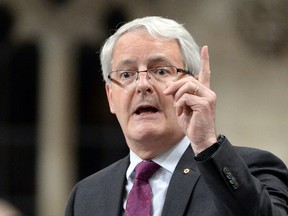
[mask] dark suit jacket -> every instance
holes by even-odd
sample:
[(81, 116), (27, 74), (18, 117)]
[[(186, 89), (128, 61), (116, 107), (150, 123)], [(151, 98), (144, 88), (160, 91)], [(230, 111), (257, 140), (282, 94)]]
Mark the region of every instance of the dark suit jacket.
[[(218, 150), (207, 160), (200, 162), (196, 161), (191, 147), (189, 146), (179, 162), (172, 176), (168, 189), (162, 215), (165, 216), (180, 216), (184, 215), (207, 216), (223, 216), (227, 215), (256, 216), (281, 216), (287, 215), (288, 209), (288, 172), (283, 162), (269, 152), (259, 150), (251, 148), (239, 147), (233, 147), (226, 138)], [(120, 216), (123, 212), (123, 198), (126, 181), (125, 177), (126, 171), (129, 165), (129, 157), (127, 156), (121, 160), (79, 182), (74, 188), (69, 199), (66, 210), (66, 216)], [(187, 174), (182, 171), (187, 168), (191, 169)]]

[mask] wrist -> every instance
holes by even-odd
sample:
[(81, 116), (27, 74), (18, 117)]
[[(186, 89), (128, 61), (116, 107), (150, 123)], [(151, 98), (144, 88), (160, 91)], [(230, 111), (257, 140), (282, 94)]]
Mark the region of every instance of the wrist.
[(206, 140), (205, 143), (203, 142), (200, 144), (198, 144), (192, 143), (192, 147), (195, 154), (196, 155), (197, 155), (209, 148), (216, 143), (218, 139), (216, 135), (215, 137), (210, 138), (207, 142)]
[(225, 140), (225, 136), (224, 135), (220, 135), (217, 137), (217, 141), (214, 143), (208, 148), (198, 154), (195, 154), (195, 160), (198, 161), (204, 161), (211, 157), (218, 149), (224, 141)]

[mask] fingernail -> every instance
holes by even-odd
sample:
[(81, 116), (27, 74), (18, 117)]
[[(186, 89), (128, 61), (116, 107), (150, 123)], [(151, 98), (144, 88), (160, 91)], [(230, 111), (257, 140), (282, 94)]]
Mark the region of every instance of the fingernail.
[(177, 116), (181, 116), (183, 112), (183, 108), (181, 107), (182, 108), (178, 108), (177, 111)]

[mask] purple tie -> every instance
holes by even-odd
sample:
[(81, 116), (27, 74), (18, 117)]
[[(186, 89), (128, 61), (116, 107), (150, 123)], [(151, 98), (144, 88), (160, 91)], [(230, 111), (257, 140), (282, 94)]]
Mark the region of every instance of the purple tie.
[(133, 184), (133, 186), (128, 196), (127, 201), (126, 207), (125, 216), (150, 216), (151, 209), (152, 205), (152, 192), (148, 179), (158, 170), (160, 166), (152, 161), (142, 161), (137, 165), (135, 169), (136, 171), (136, 175)]

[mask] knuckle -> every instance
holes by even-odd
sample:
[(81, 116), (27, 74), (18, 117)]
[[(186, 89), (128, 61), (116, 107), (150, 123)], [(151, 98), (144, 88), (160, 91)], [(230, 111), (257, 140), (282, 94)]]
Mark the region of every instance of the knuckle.
[(211, 92), (211, 97), (212, 101), (216, 101), (217, 97), (216, 93), (212, 91)]

